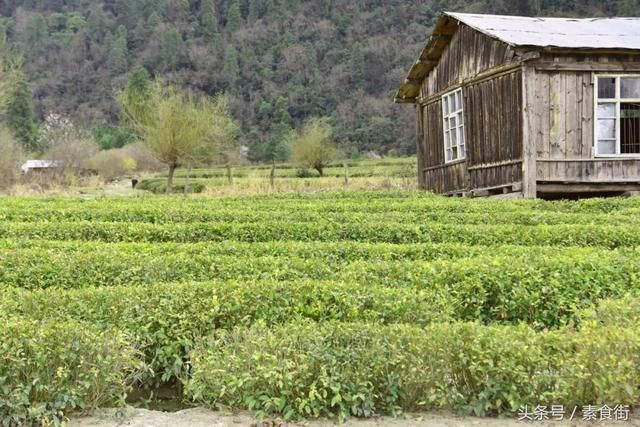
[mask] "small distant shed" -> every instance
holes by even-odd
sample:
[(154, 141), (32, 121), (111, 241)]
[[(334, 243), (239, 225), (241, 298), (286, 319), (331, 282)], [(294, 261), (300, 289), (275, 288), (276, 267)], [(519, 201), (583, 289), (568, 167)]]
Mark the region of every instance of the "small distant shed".
[(21, 167), (22, 173), (26, 174), (39, 173), (48, 173), (57, 171), (61, 167), (60, 163), (56, 161), (46, 160), (27, 160)]
[(568, 19), (445, 13), (438, 21), (426, 45), (396, 95), (395, 102), (415, 104), (417, 121), (418, 175), (420, 186), (426, 190), (449, 195), (482, 196), (507, 193), (527, 197), (590, 193), (606, 194), (640, 190), (640, 18)]

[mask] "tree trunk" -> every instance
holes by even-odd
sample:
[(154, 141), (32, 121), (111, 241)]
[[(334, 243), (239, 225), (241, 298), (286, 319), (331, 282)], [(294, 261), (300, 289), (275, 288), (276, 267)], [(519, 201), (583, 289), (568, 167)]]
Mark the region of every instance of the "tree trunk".
[(226, 165), (227, 175), (229, 185), (233, 183), (233, 179), (231, 166), (228, 162)]
[(349, 173), (348, 162), (346, 161), (345, 160), (343, 164), (344, 168), (344, 183), (345, 187), (348, 187), (349, 183)]
[(316, 166), (315, 168), (319, 173), (320, 177), (323, 177), (323, 167), (321, 166)]
[(175, 170), (177, 166), (176, 163), (169, 163), (169, 170), (168, 177), (167, 181), (166, 194), (171, 194), (173, 191), (173, 179)]
[(190, 175), (192, 168), (191, 164), (189, 162), (187, 169), (187, 173), (185, 178), (184, 193), (185, 198), (189, 192), (190, 176)]

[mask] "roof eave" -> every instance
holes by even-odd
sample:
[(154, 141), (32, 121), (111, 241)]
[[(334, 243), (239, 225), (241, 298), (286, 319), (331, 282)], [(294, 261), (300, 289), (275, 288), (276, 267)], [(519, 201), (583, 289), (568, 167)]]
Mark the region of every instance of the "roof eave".
[(411, 68), (407, 77), (401, 85), (396, 94), (395, 99), (395, 103), (415, 103), (416, 99), (419, 95), (421, 86), (424, 79), (436, 66), (444, 49), (449, 43), (458, 26), (458, 20), (445, 13), (437, 22), (431, 35), (428, 40), (427, 44), (416, 61)]

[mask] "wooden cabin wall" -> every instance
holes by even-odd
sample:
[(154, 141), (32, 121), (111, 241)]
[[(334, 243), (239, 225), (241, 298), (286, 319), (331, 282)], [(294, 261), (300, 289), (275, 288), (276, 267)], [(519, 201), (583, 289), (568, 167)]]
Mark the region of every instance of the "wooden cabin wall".
[[(536, 179), (538, 183), (551, 182), (574, 183), (607, 183), (640, 181), (640, 159), (596, 158), (594, 153), (594, 75), (591, 69), (605, 68), (612, 73), (618, 72), (622, 73), (629, 72), (628, 68), (604, 57), (583, 59), (576, 63), (576, 58), (567, 57), (555, 60), (553, 67), (543, 61), (535, 66), (534, 80), (530, 86), (534, 89), (528, 92), (527, 107), (531, 129), (527, 130), (536, 148)], [(550, 69), (557, 66), (558, 70)], [(598, 64), (604, 64), (601, 68)]]
[(518, 70), (464, 88), (465, 129), (467, 145), (467, 161), (472, 189), (486, 189), (520, 183), (522, 179), (522, 72)]
[(432, 70), (423, 83), (421, 90), (421, 97), (426, 98), (472, 78), (489, 69), (511, 63), (517, 63), (518, 59), (514, 51), (509, 45), (489, 37), (461, 23), (449, 44), (444, 50), (437, 66)]
[(422, 123), (422, 131), (418, 131), (418, 163), (421, 167), (419, 182), (421, 188), (440, 194), (465, 192), (468, 188), (468, 177), (465, 161), (445, 164), (444, 155), (444, 144), (442, 106), (440, 99), (419, 108), (419, 123)]

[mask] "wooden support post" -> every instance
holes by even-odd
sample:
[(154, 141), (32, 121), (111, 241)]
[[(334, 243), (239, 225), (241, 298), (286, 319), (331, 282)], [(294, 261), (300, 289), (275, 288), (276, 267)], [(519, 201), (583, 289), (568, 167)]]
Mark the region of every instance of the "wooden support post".
[(524, 198), (536, 198), (537, 194), (537, 190), (536, 186), (537, 178), (536, 164), (537, 152), (536, 141), (534, 136), (536, 131), (532, 125), (531, 115), (535, 107), (535, 95), (534, 91), (535, 75), (535, 70), (531, 65), (524, 64), (522, 68), (522, 117), (523, 137), (522, 146), (523, 150), (522, 181), (522, 190)]
[(344, 184), (345, 188), (349, 186), (349, 171), (348, 162), (345, 160), (343, 164), (344, 168)]
[(275, 186), (275, 172), (276, 168), (275, 163), (276, 162), (272, 163), (272, 167), (270, 173), (270, 185), (272, 190), (274, 190)]
[(233, 184), (233, 178), (232, 171), (230, 163), (227, 163), (226, 166), (226, 170), (227, 174), (228, 184)]

